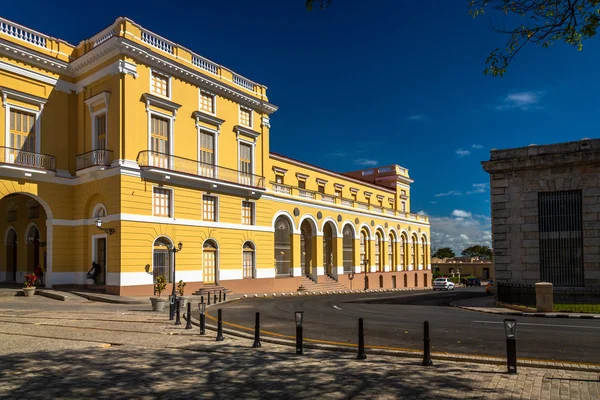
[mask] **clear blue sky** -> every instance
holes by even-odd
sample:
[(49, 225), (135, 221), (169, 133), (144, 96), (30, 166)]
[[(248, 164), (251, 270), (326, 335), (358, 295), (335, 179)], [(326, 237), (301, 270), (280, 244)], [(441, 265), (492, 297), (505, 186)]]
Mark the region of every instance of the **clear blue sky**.
[(503, 79), (483, 76), (484, 60), (492, 49), (503, 46), (505, 38), (491, 30), (490, 23), (500, 17), (489, 15), (475, 21), (468, 16), (468, 1), (433, 0), (428, 2), (336, 0), (328, 10), (305, 12), (303, 0), (265, 0), (258, 2), (223, 0), (207, 2), (105, 1), (88, 10), (81, 1), (62, 0), (60, 8), (49, 6), (47, 1), (30, 0), (25, 10), (19, 2), (6, 2), (0, 15), (47, 34), (76, 43), (96, 33), (123, 15), (159, 34), (269, 87), (269, 99), (281, 108), (272, 117), (271, 150), (337, 171), (396, 163), (408, 168), (413, 179), (412, 212), (422, 211), (432, 217), (433, 246), (449, 245), (459, 250), (469, 244), (489, 242), (489, 178), (480, 165), (492, 148), (505, 148), (597, 137), (599, 80), (589, 78), (597, 74), (600, 38), (586, 43), (582, 53), (559, 43), (548, 50), (528, 48), (517, 58)]

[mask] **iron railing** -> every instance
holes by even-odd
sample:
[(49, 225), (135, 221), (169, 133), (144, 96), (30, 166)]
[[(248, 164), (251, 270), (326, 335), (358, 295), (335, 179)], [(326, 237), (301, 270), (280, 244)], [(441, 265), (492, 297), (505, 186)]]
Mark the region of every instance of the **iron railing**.
[(136, 161), (141, 168), (145, 168), (149, 167), (167, 170), (192, 175), (248, 186), (260, 188), (264, 189), (264, 177), (241, 171), (210, 164), (204, 163), (194, 160), (149, 150), (139, 152)]
[(507, 283), (497, 283), (498, 301), (502, 303), (535, 308), (536, 306), (536, 293), (534, 285), (515, 284)]
[(79, 170), (93, 166), (110, 166), (113, 160), (113, 152), (109, 150), (100, 149), (94, 150), (78, 155), (77, 154), (76, 165), (77, 170)]
[(12, 164), (27, 167), (43, 169), (51, 171), (56, 171), (56, 161), (54, 156), (24, 151), (18, 149), (0, 146), (0, 163)]

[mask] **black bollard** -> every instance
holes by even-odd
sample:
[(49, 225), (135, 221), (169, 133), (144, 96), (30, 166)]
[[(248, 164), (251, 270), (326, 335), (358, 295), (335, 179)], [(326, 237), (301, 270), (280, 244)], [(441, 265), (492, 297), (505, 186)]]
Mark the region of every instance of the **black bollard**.
[(200, 314), (200, 335), (205, 335), (206, 331), (205, 330), (205, 325), (206, 321), (205, 310), (206, 304), (202, 302), (199, 306)]
[(366, 353), (365, 355), (364, 339), (363, 318), (359, 318), (358, 323), (358, 351), (357, 360), (363, 360), (367, 358)]
[(256, 348), (261, 347), (260, 336), (260, 313), (256, 311), (255, 318), (255, 331), (254, 342), (252, 346), (254, 348)]
[(220, 289), (219, 294), (219, 303), (222, 302), (222, 292)]
[(218, 303), (217, 302), (217, 295), (215, 290), (213, 293), (214, 296), (213, 301), (214, 304)]
[(205, 296), (201, 295), (200, 303), (204, 303), (204, 297)]
[(181, 302), (178, 300), (176, 303), (176, 320), (175, 325), (181, 325), (180, 314), (180, 308)]
[(223, 301), (226, 301), (226, 289), (223, 293)]
[(507, 372), (510, 374), (517, 374), (517, 361), (516, 338), (516, 333), (517, 321), (513, 319), (505, 319), (504, 324), (506, 333), (507, 349)]
[(212, 304), (211, 303), (211, 296), (210, 292), (207, 292), (208, 301), (208, 305)]
[(173, 296), (169, 296), (169, 320), (174, 320), (175, 316), (175, 309), (174, 298)]
[(422, 362), (422, 366), (433, 366), (433, 363), (431, 359), (430, 340), (429, 326), (429, 322), (428, 321), (424, 321), (424, 357)]
[(222, 320), (222, 309), (218, 309), (218, 329), (217, 334), (216, 341), (223, 341), (224, 339), (223, 335)]
[(187, 320), (185, 329), (192, 329), (191, 316), (191, 302), (188, 302), (187, 305)]

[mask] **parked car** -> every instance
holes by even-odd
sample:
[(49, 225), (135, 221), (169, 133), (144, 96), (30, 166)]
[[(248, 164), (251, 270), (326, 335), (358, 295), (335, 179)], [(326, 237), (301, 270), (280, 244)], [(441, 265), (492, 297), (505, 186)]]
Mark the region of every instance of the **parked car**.
[(465, 286), (481, 286), (481, 282), (476, 278), (467, 278), (465, 284)]
[(494, 282), (492, 278), (486, 285), (486, 293), (491, 294), (493, 294), (493, 290)]
[(438, 278), (436, 279), (435, 279), (432, 286), (434, 291), (435, 290), (454, 290), (454, 284), (450, 278)]

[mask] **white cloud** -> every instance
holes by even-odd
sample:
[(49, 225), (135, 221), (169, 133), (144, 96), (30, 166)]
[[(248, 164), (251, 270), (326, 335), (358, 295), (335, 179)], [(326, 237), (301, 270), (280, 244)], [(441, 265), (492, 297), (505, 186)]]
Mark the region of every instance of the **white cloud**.
[(437, 204), (437, 201), (432, 201), (429, 203), (433, 204)]
[(466, 192), (467, 195), (473, 194), (484, 193), (487, 191), (488, 185), (487, 183), (474, 183), (476, 184), (472, 184), (473, 188), (472, 190)]
[(491, 247), (491, 218), (481, 215), (474, 215), (468, 211), (460, 210), (454, 210), (451, 216), (443, 217), (430, 217), (432, 245), (438, 248), (443, 247), (451, 247), (456, 254), (460, 254), (462, 250), (470, 246), (478, 244)]
[(459, 191), (455, 190), (452, 190), (450, 191), (436, 194), (435, 197), (456, 196), (459, 196), (463, 194)]
[(455, 217), (466, 218), (471, 218), (472, 216), (473, 215), (469, 212), (462, 210), (454, 209), (451, 215)]
[(456, 154), (461, 157), (463, 157), (471, 154), (470, 150), (467, 150), (460, 148), (456, 150)]
[(423, 216), (428, 216), (428, 215), (424, 210), (420, 210), (417, 214)]
[(473, 143), (472, 148), (477, 149), (482, 149), (483, 147), (482, 145), (478, 144), (474, 144)]
[(407, 120), (412, 121), (423, 121), (427, 119), (426, 115), (422, 114), (415, 114), (407, 117)]
[(377, 160), (362, 158), (361, 158), (354, 160), (354, 162), (355, 165), (364, 166), (375, 166), (379, 163), (378, 162)]
[(532, 109), (539, 109), (544, 108), (539, 105), (541, 98), (543, 94), (542, 92), (524, 91), (525, 92), (517, 92), (508, 94), (501, 102), (500, 104), (496, 105), (495, 109), (500, 111), (502, 110), (519, 109), (525, 111)]

